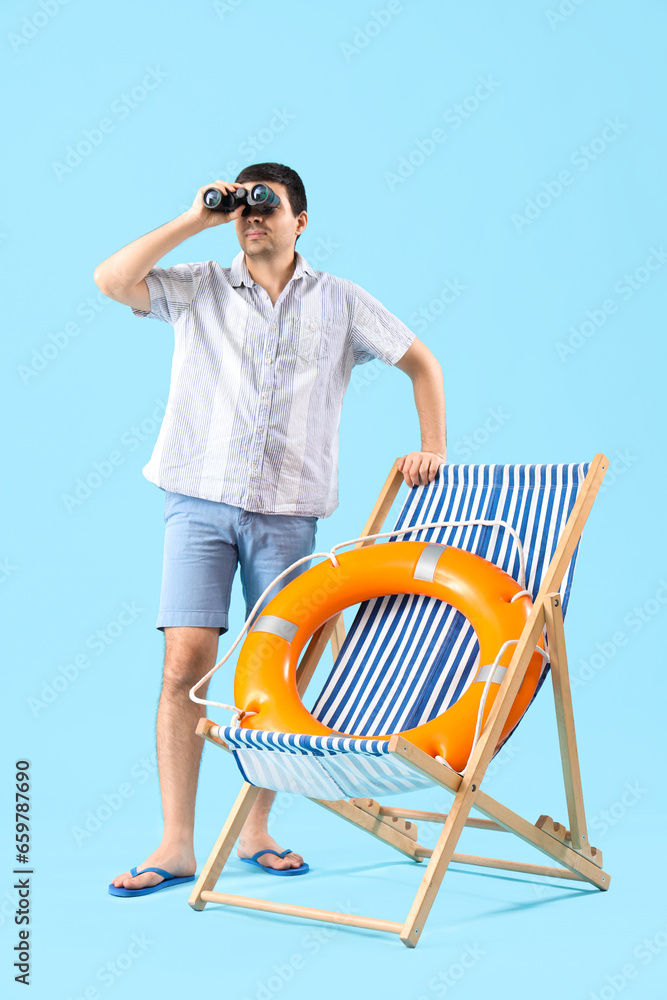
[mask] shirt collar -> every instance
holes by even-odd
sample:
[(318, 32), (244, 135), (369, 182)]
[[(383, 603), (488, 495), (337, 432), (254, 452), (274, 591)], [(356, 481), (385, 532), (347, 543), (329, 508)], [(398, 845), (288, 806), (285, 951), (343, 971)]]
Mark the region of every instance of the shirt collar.
[[(256, 283), (251, 277), (244, 259), (244, 252), (240, 251), (232, 262), (230, 272), (230, 285), (237, 287), (243, 284), (249, 287), (253, 287)], [(295, 270), (290, 280), (294, 280), (306, 274), (316, 278), (317, 274), (308, 263), (304, 257), (295, 250)]]

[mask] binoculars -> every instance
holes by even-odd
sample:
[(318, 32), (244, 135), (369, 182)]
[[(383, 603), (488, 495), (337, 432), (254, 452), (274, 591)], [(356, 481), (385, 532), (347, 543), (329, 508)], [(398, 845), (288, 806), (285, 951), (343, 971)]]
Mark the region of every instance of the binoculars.
[(241, 187), (225, 195), (220, 189), (214, 187), (206, 190), (203, 195), (203, 204), (212, 211), (233, 212), (239, 204), (246, 204), (242, 216), (248, 215), (252, 206), (262, 213), (271, 213), (280, 203), (280, 198), (269, 186), (260, 183), (254, 185), (249, 189)]

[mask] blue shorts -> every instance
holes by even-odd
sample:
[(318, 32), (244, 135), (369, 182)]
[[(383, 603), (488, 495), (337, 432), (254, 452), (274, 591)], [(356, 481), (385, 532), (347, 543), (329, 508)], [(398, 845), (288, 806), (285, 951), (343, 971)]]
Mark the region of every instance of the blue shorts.
[[(188, 626), (218, 627), (221, 634), (228, 630), (228, 614), (232, 584), (239, 561), (247, 618), (261, 594), (274, 578), (296, 560), (313, 553), (318, 517), (251, 512), (228, 504), (166, 491), (164, 515), (165, 535), (162, 587), (157, 627)], [(273, 587), (262, 602), (261, 610), (281, 588), (313, 564), (305, 561)]]

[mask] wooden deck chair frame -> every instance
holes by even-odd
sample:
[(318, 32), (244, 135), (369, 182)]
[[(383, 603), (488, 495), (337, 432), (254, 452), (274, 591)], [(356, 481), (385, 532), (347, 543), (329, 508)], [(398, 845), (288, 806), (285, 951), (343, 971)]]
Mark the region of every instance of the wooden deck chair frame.
[[(430, 859), (406, 921), (400, 922), (217, 892), (215, 886), (260, 789), (245, 782), (189, 899), (189, 905), (198, 911), (210, 902), (395, 933), (406, 946), (415, 948), (450, 862), (588, 882), (602, 890), (609, 888), (610, 876), (602, 870), (602, 855), (588, 840), (573, 715), (559, 589), (608, 466), (605, 455), (595, 455), (566, 524), (496, 698), (463, 777), (447, 768), (402, 737), (392, 736), (388, 751), (455, 797), (448, 814), (381, 806), (371, 799), (328, 801), (312, 798), (315, 803), (371, 834), (417, 862)], [(535, 646), (546, 624), (554, 701), (570, 830), (544, 814), (533, 825), (482, 791), (481, 784)], [(455, 848), (464, 826), (511, 832), (558, 863), (558, 868), (455, 853)], [(303, 695), (329, 639), (335, 661), (345, 636), (342, 613), (324, 623), (312, 637), (299, 665), (297, 677), (299, 692)], [(404, 478), (394, 465), (365, 526), (363, 536), (380, 532)], [(418, 844), (413, 820), (443, 823), (436, 846), (431, 850)], [(213, 721), (201, 718), (196, 734), (232, 753), (224, 741), (210, 733)], [(473, 807), (485, 818), (469, 817)], [(375, 543), (371, 540), (358, 542), (356, 547)]]

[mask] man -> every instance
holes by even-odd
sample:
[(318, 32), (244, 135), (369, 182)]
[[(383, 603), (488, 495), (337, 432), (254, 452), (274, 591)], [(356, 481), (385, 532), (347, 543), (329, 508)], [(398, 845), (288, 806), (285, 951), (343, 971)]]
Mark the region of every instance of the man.
[[(217, 181), (215, 186), (227, 194), (251, 182), (269, 184), (281, 201), (269, 214), (241, 204), (230, 214), (205, 208), (201, 187), (189, 211), (126, 246), (98, 266), (93, 277), (103, 294), (130, 306), (136, 316), (156, 318), (175, 326), (175, 348), (168, 404), (155, 448), (143, 474), (165, 491), (165, 554), (158, 626), (165, 634), (164, 674), (157, 719), (158, 766), (164, 819), (163, 841), (138, 869), (141, 874), (121, 873), (111, 884), (131, 894), (159, 889), (177, 878), (191, 878), (196, 869), (193, 840), (196, 789), (203, 741), (194, 734), (202, 709), (188, 698), (188, 690), (216, 663), (219, 635), (227, 631), (229, 594), (239, 560), (247, 615), (271, 581), (294, 561), (314, 551), (317, 517), (328, 517), (337, 506), (338, 431), (342, 402), (353, 366), (378, 357), (411, 377), (421, 430), (421, 448), (396, 460), (408, 486), (431, 482), (445, 458), (445, 406), (441, 367), (429, 349), (401, 322), (357, 284), (312, 268), (294, 247), (307, 225), (306, 196), (300, 176), (289, 167), (269, 162), (246, 167), (233, 182)], [(241, 832), (237, 853), (241, 858), (255, 857), (267, 871), (304, 873), (309, 869), (297, 852), (286, 852), (268, 835), (267, 818), (276, 792), (263, 788)], [(233, 222), (241, 249), (228, 269), (211, 260), (158, 269), (155, 263), (184, 240), (208, 228)], [(269, 592), (262, 606), (309, 564), (304, 563)]]

